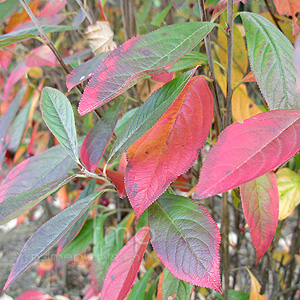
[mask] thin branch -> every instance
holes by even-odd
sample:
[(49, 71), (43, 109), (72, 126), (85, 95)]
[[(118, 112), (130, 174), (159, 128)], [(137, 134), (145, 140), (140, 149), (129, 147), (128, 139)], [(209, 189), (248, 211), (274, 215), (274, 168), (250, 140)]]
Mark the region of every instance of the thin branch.
[(90, 24), (93, 24), (94, 23), (92, 18), (88, 11), (84, 8), (84, 6), (80, 0), (76, 0), (77, 3), (84, 12)]
[(103, 7), (101, 3), (101, 0), (99, 0), (99, 7), (101, 16), (104, 21), (108, 21), (107, 20)]
[[(212, 52), (210, 36), (208, 35), (204, 38), (206, 50), (208, 58), (208, 62), (211, 74), (212, 80), (213, 95), (215, 108), (217, 116), (217, 122), (219, 131), (222, 131), (223, 127), (222, 122), (222, 116), (218, 98), (217, 87), (214, 69)], [(197, 0), (199, 1), (199, 5), (201, 17), (201, 21), (206, 22), (207, 20), (206, 14), (205, 11), (204, 0)]]

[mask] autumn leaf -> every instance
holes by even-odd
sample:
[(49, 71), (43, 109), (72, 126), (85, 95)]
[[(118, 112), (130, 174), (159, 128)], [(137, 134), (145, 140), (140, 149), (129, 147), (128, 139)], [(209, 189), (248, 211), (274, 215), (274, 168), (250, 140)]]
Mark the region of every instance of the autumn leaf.
[(278, 190), (279, 194), (279, 220), (282, 220), (288, 217), (293, 211), (300, 202), (300, 175), (293, 171), (287, 168), (282, 168), (276, 173), (277, 177)]
[(147, 208), (166, 190), (170, 183), (180, 175), (188, 170), (197, 158), (198, 152), (203, 146), (207, 138), (213, 116), (213, 98), (206, 81), (203, 76), (197, 76), (192, 78), (182, 91), (177, 98), (152, 129), (151, 129), (132, 145), (128, 150), (127, 154), (128, 162), (125, 174), (125, 183), (126, 191), (137, 218), (138, 219), (146, 208)]
[(279, 209), (279, 199), (275, 172), (270, 172), (242, 185), (240, 191), (244, 214), (251, 231), (251, 238), (257, 254), (257, 263), (268, 249), (274, 237), (277, 228)]
[(250, 276), (251, 280), (251, 286), (250, 299), (248, 300), (267, 300), (266, 296), (260, 294), (261, 285), (249, 269), (247, 267), (247, 270)]
[(274, 169), (284, 162), (291, 158), (300, 149), (300, 110), (276, 110), (264, 112), (248, 119), (241, 123), (236, 123), (229, 126), (221, 133), (217, 142), (209, 152), (204, 162), (199, 181), (195, 195), (196, 198), (206, 198), (229, 190), (237, 187)]
[(129, 291), (134, 281), (137, 274), (143, 257), (150, 238), (149, 229), (147, 224), (133, 237), (129, 241), (119, 252), (114, 259), (109, 268), (104, 279), (103, 288), (101, 292), (101, 300), (123, 300), (126, 295)]

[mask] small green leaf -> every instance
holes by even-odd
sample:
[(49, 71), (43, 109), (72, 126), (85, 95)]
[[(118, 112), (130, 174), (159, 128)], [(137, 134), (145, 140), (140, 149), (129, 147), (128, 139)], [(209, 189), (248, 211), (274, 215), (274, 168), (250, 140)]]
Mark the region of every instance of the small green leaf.
[[(193, 285), (187, 282), (181, 280), (177, 278), (170, 272), (166, 269), (164, 271), (162, 288), (163, 294), (163, 300), (167, 300), (171, 298), (170, 297), (174, 300), (189, 300), (192, 291)], [(175, 294), (176, 294), (175, 298), (171, 297)]]
[(19, 5), (19, 1), (17, 0), (7, 0), (5, 1), (0, 3), (0, 23), (2, 24), (3, 21), (8, 17), (17, 9)]
[(45, 87), (42, 92), (41, 99), (41, 107), (43, 118), (48, 127), (60, 143), (74, 160), (79, 164), (78, 145), (74, 117), (72, 107), (68, 99), (64, 94), (57, 90), (49, 87)]

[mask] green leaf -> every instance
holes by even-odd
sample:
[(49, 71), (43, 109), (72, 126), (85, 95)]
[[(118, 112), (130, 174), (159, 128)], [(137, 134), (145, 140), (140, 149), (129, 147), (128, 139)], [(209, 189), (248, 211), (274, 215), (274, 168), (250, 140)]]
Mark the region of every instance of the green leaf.
[(92, 243), (93, 239), (93, 229), (94, 219), (88, 219), (84, 224), (77, 236), (64, 248), (57, 255), (57, 260), (58, 266), (60, 266), (64, 264), (73, 259), (85, 250), (86, 250), (88, 246)]
[[(233, 300), (249, 300), (250, 296), (250, 295), (242, 291), (230, 290), (228, 290), (228, 299)], [(220, 293), (216, 293), (216, 297), (221, 300), (225, 299), (224, 298)]]
[[(72, 227), (62, 238), (59, 242), (58, 249), (58, 253), (72, 241), (77, 235), (86, 221), (89, 212), (87, 211)], [(94, 179), (89, 182), (89, 183), (86, 187), (80, 194), (80, 195), (77, 200), (77, 201), (88, 196), (94, 192), (96, 184), (96, 180)]]
[[(167, 300), (171, 297), (173, 300), (189, 300), (192, 291), (193, 285), (187, 282), (181, 280), (177, 278), (170, 272), (166, 269), (164, 271), (162, 288), (163, 296), (163, 300)], [(176, 294), (175, 299), (171, 296), (175, 294)]]
[(155, 280), (150, 287), (145, 296), (143, 300), (153, 300), (153, 295), (155, 291), (157, 288), (158, 282), (160, 278), (161, 274), (159, 274), (156, 278)]
[(245, 28), (248, 50), (248, 54), (250, 59), (251, 67), (261, 91), (268, 105), (272, 110), (279, 109), (283, 109), (300, 108), (300, 93), (296, 91), (297, 75), (293, 62), (294, 50), (293, 46), (286, 36), (282, 33), (269, 21), (260, 15), (248, 12), (241, 12), (240, 14)]
[[(19, 30), (17, 30), (0, 36), (0, 47), (4, 47), (29, 38), (38, 38), (39, 34), (40, 34), (37, 28), (35, 27), (32, 27)], [(75, 30), (79, 30), (80, 28), (73, 27), (69, 26), (58, 25), (56, 26), (42, 26), (43, 29), (45, 33), (56, 32)]]
[(21, 251), (19, 256), (14, 266), (4, 287), (5, 289), (20, 275), (27, 269), (31, 266), (34, 261), (36, 260), (55, 244), (71, 227), (91, 206), (96, 199), (103, 192), (97, 192), (78, 201), (58, 214), (52, 218), (40, 227), (29, 239), (26, 243)]
[(126, 150), (137, 140), (150, 129), (151, 129), (169, 107), (174, 101), (185, 86), (196, 70), (194, 69), (177, 77), (159, 89), (155, 91), (143, 105), (136, 112), (127, 124), (124, 129), (118, 137), (114, 144), (109, 157), (108, 162), (114, 158), (121, 154)]
[(147, 286), (148, 283), (151, 277), (154, 267), (151, 267), (144, 275), (137, 284), (135, 284), (126, 300), (130, 300), (143, 299)]
[(0, 225), (1, 225), (11, 220), (25, 212), (40, 202), (55, 191), (67, 183), (71, 180), (77, 176), (72, 174), (72, 176), (66, 177), (53, 181), (42, 186), (24, 193), (6, 199), (0, 203)]
[(72, 107), (68, 99), (64, 94), (57, 90), (49, 87), (45, 87), (42, 92), (41, 99), (41, 107), (43, 118), (46, 124), (51, 131), (60, 143), (74, 160), (79, 164), (78, 145), (74, 116), (73, 112)]
[(172, 7), (172, 3), (170, 2), (168, 6), (166, 7), (160, 12), (155, 16), (151, 23), (151, 24), (159, 27), (160, 26)]

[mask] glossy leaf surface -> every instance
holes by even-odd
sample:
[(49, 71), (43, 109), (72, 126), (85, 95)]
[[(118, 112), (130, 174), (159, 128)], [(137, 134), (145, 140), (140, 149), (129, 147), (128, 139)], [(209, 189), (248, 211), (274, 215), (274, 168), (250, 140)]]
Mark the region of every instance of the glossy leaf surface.
[(62, 146), (58, 145), (47, 150), (37, 155), (25, 160), (14, 168), (7, 176), (2, 183), (0, 187), (0, 203), (7, 199), (40, 187), (55, 180), (65, 177), (72, 168), (76, 167), (75, 163), (63, 148)]
[[(35, 27), (31, 27), (23, 29), (14, 31), (0, 36), (0, 47), (4, 47), (29, 38), (35, 38), (40, 34), (37, 28)], [(73, 30), (78, 30), (79, 28), (68, 26), (59, 25), (55, 26), (42, 26), (43, 29), (45, 33), (56, 32), (66, 31)]]
[(128, 149), (127, 154), (128, 162), (125, 173), (125, 185), (127, 194), (129, 198), (137, 219), (140, 217), (144, 210), (148, 208), (167, 188), (171, 182), (175, 180), (178, 176), (187, 171), (195, 161), (201, 148), (205, 144), (213, 118), (213, 98), (205, 79), (203, 76), (196, 76), (191, 79), (174, 102), (154, 126)]
[(209, 152), (206, 158), (200, 175), (200, 179), (195, 194), (195, 198), (204, 198), (233, 189), (272, 170), (292, 157), (300, 149), (300, 110), (279, 110), (264, 112), (246, 120), (242, 123), (236, 123), (229, 126), (221, 133), (217, 142)]
[(49, 87), (45, 87), (42, 92), (41, 99), (41, 107), (43, 118), (46, 124), (50, 130), (54, 135), (60, 143), (74, 160), (79, 164), (78, 153), (78, 144), (75, 123), (72, 107), (67, 97), (62, 93), (58, 90)]
[(294, 49), (290, 41), (269, 21), (260, 15), (248, 12), (240, 12), (246, 32), (246, 36), (251, 67), (261, 91), (270, 109), (283, 109), (300, 108), (300, 93), (296, 91), (297, 77), (296, 71), (293, 64)]
[(101, 295), (101, 300), (123, 300), (126, 295), (130, 289), (134, 281), (137, 274), (143, 257), (150, 238), (149, 230), (147, 225), (132, 237), (129, 241), (121, 250), (114, 259), (109, 268), (106, 274)]
[(55, 180), (39, 187), (12, 197), (10, 197), (0, 202), (0, 225), (1, 225), (9, 221), (25, 212), (37, 204), (58, 189), (67, 183), (71, 180), (77, 176), (74, 175), (67, 177), (61, 179)]
[(162, 87), (153, 93), (145, 103), (138, 109), (122, 131), (115, 142), (111, 151), (110, 156), (108, 160), (109, 161), (121, 154), (126, 150), (136, 141), (144, 134), (156, 124), (156, 123), (175, 100), (193, 75), (196, 69), (194, 69), (177, 77), (173, 80)]
[(78, 201), (71, 206), (67, 208), (52, 218), (40, 227), (29, 239), (26, 243), (21, 251), (19, 256), (14, 266), (4, 287), (5, 289), (20, 275), (27, 269), (31, 266), (34, 261), (36, 260), (56, 243), (70, 228), (90, 207), (96, 199), (100, 195), (101, 191), (93, 194)]
[(217, 291), (221, 292), (219, 268), (219, 255), (218, 251), (221, 239), (219, 230), (216, 224), (205, 209), (185, 197), (167, 194), (163, 194), (149, 209), (149, 226), (151, 237), (151, 243), (156, 253), (168, 270), (176, 277), (195, 285), (211, 288)]
[[(165, 269), (163, 275), (163, 282), (162, 286), (163, 300), (168, 300), (171, 296), (173, 300), (189, 300), (192, 291), (193, 285), (187, 282), (180, 280), (174, 276), (171, 272), (168, 271), (168, 269)], [(172, 297), (175, 293), (176, 297)]]
[(122, 107), (123, 101), (119, 101), (113, 105), (107, 110), (103, 116), (89, 132), (85, 138), (80, 151), (81, 161), (84, 163), (88, 170), (92, 172), (95, 171), (101, 159), (110, 140), (119, 117), (120, 112)]
[(252, 242), (256, 250), (257, 256), (257, 263), (261, 258), (268, 249), (274, 237), (277, 228), (279, 209), (279, 198), (275, 172), (269, 172), (257, 178), (242, 185), (240, 189), (243, 208), (246, 220), (250, 228)]
[(133, 38), (129, 40), (110, 53), (102, 62), (86, 88), (78, 108), (79, 113), (83, 115), (91, 111), (109, 101), (125, 91), (146, 75), (165, 72), (164, 68), (190, 51), (215, 27), (215, 24), (203, 22), (192, 22), (188, 23), (181, 23), (164, 27), (150, 33)]
[(282, 168), (276, 173), (277, 177), (277, 181), (279, 196), (279, 220), (282, 220), (288, 217), (293, 211), (300, 202), (300, 175), (293, 171), (287, 168)]

